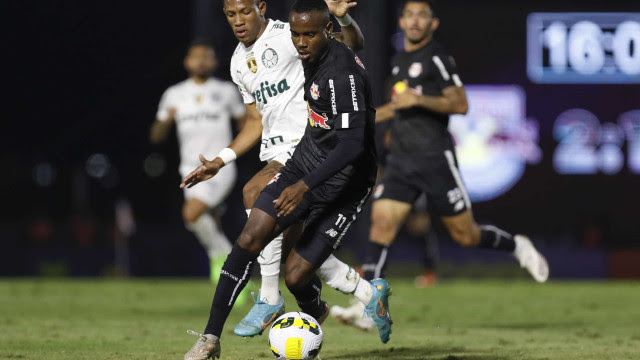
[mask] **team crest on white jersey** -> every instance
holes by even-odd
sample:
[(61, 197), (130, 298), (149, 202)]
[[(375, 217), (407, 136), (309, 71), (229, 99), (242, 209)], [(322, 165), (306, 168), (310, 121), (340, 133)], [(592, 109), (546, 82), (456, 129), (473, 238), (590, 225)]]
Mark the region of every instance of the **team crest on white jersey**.
[(318, 100), (319, 96), (319, 88), (317, 84), (313, 83), (312, 84), (310, 88), (310, 92), (311, 96), (314, 100)]
[(257, 73), (258, 68), (257, 66), (257, 62), (256, 60), (253, 52), (250, 52), (247, 56), (246, 62), (248, 67), (250, 71), (254, 73), (254, 74)]
[(276, 66), (278, 62), (278, 56), (277, 52), (273, 49), (272, 48), (268, 48), (263, 52), (262, 57), (262, 61), (266, 68), (272, 68)]
[(422, 63), (419, 62), (415, 62), (411, 64), (408, 70), (408, 73), (410, 77), (415, 78), (422, 74), (423, 70)]

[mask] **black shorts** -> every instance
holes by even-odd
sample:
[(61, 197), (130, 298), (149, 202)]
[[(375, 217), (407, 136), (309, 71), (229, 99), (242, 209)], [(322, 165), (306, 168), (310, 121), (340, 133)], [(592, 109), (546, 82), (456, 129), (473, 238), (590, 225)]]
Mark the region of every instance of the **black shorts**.
[(425, 156), (425, 155), (400, 156), (388, 155), (387, 162), (381, 181), (374, 192), (374, 200), (383, 199), (389, 199), (408, 203), (413, 205), (421, 193), (425, 193), (430, 207), (441, 216), (451, 216), (459, 214), (466, 210), (471, 208), (470, 201), (458, 170), (457, 163), (453, 150), (446, 150), (441, 154)]
[[(328, 246), (334, 250), (342, 243), (352, 223), (360, 212), (371, 192), (370, 184), (359, 184), (355, 181), (346, 183), (341, 187), (336, 187), (334, 183), (329, 189), (323, 183), (306, 193), (298, 207), (289, 216), (279, 217), (272, 201), (278, 198), (285, 188), (297, 182), (300, 178), (289, 161), (265, 188), (253, 206), (266, 212), (274, 218), (282, 231), (295, 223), (304, 223), (304, 230), (294, 249), (306, 260), (315, 265), (317, 261), (324, 261), (324, 259), (316, 259), (316, 250)], [(326, 194), (330, 189), (340, 193), (340, 196), (332, 196), (328, 201)], [(313, 243), (322, 240), (322, 245)]]

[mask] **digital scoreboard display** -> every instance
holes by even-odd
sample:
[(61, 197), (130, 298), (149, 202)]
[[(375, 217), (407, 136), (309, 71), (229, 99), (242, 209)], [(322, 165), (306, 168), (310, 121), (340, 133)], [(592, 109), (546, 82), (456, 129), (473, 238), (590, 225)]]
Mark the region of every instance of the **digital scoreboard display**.
[(527, 72), (530, 80), (536, 83), (558, 83), (625, 84), (640, 83), (640, 13), (531, 13), (527, 20)]

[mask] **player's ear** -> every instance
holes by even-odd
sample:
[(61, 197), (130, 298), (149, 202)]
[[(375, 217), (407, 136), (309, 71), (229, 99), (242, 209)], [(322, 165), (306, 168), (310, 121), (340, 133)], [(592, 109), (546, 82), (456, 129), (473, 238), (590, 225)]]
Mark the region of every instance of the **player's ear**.
[(330, 20), (326, 25), (325, 28), (325, 32), (328, 38), (329, 37), (332, 35), (333, 31), (333, 24)]
[(258, 7), (259, 13), (261, 17), (265, 17), (266, 10), (267, 6), (266, 1), (259, 1)]
[(439, 18), (434, 18), (432, 21), (431, 26), (431, 30), (432, 32), (436, 31), (439, 26), (440, 23)]

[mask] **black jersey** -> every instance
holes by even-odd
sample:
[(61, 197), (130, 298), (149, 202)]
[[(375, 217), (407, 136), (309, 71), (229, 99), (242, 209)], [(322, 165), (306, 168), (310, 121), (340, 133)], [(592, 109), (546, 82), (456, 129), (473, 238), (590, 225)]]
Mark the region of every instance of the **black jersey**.
[[(442, 96), (442, 90), (450, 86), (463, 86), (454, 61), (437, 41), (431, 40), (428, 44), (413, 52), (399, 52), (392, 58), (392, 79), (394, 84), (407, 80), (411, 90), (420, 95)], [(450, 116), (420, 107), (414, 107), (409, 109), (395, 111), (395, 117), (392, 127), (391, 153), (397, 155), (418, 154), (429, 155), (453, 148), (453, 141), (447, 129)]]
[(346, 183), (351, 183), (355, 179), (363, 185), (370, 186), (374, 185), (377, 169), (375, 147), (375, 109), (372, 105), (372, 98), (369, 78), (360, 59), (345, 45), (333, 39), (325, 56), (315, 64), (305, 64), (305, 99), (308, 105), (308, 123), (303, 137), (291, 159), (295, 166), (307, 174), (320, 165), (338, 143), (337, 132), (343, 129), (364, 128), (364, 151), (359, 157), (330, 178), (325, 183), (343, 188)]

